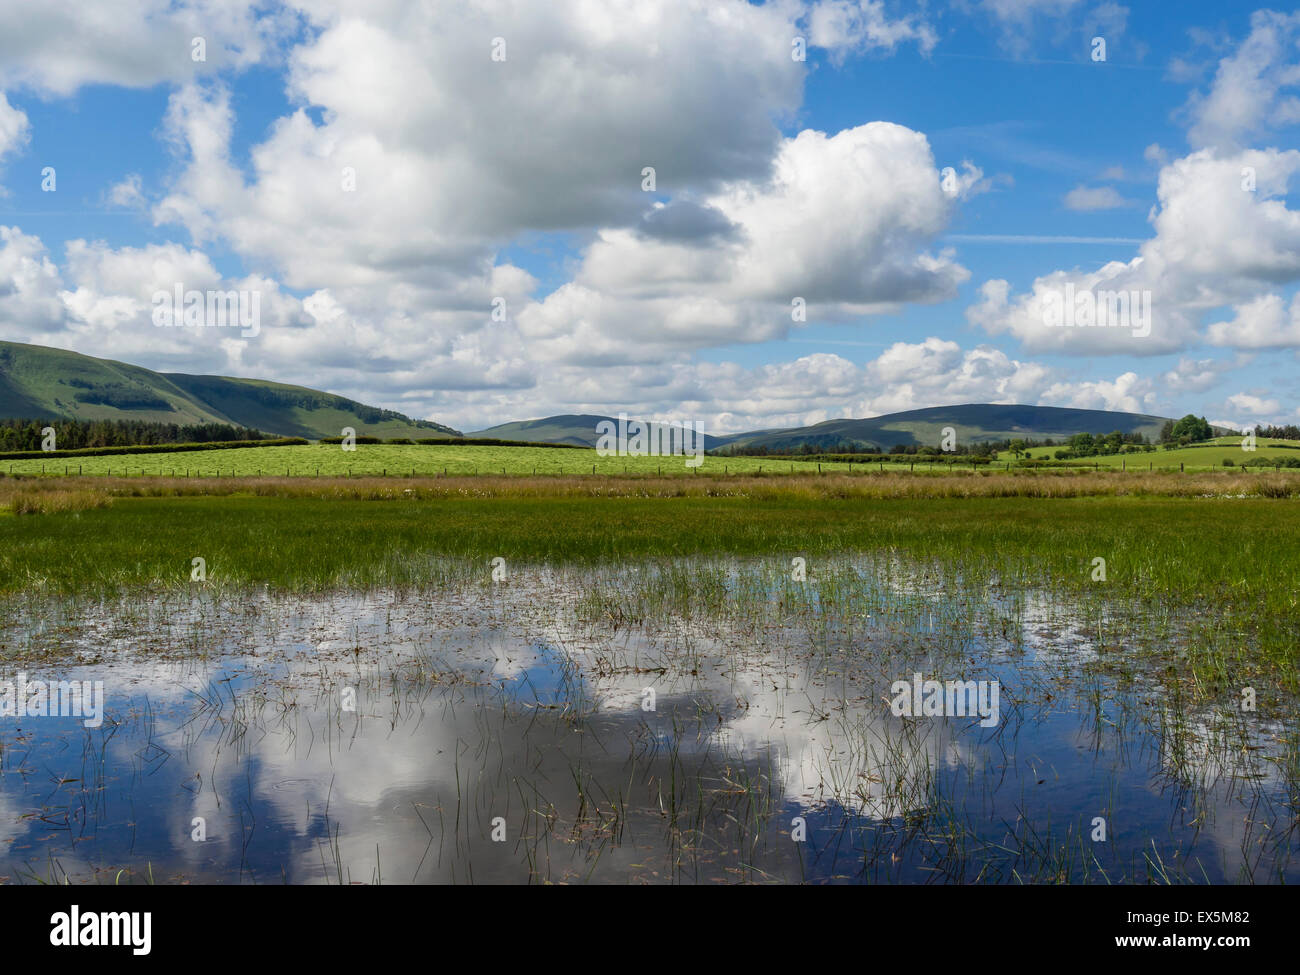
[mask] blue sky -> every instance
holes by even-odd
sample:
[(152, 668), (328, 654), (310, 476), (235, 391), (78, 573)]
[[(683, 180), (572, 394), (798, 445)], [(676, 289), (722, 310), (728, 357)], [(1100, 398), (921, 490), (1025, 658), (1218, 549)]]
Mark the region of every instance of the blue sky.
[[(315, 386), (466, 429), (557, 412), (629, 412), (696, 420), (718, 433), (959, 402), (1022, 402), (1208, 417), (1237, 425), (1300, 420), (1300, 213), (1296, 212), (1300, 94), (1300, 13), (1227, 5), (1029, 0), (914, 4), (853, 0), (529, 4), (503, 0), (453, 4), (108, 0), (88, 15), (72, 2), (0, 12), (0, 157), (0, 338), (68, 348), (166, 370), (253, 376)], [(155, 326), (155, 296), (176, 286), (258, 295), (259, 332)], [(1148, 296), (1149, 332), (1126, 319), (1109, 328), (1050, 329), (1042, 307), (1064, 290)], [(656, 189), (642, 189), (642, 166), (655, 167)], [(791, 318), (793, 299), (806, 301), (806, 322)], [(46, 166), (57, 174), (53, 193), (41, 187)]]

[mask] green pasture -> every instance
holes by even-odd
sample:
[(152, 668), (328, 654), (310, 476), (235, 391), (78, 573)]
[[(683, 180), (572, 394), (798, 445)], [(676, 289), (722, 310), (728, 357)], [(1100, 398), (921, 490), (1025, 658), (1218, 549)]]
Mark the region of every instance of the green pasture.
[[(1293, 441), (1257, 439), (1255, 451), (1242, 450), (1242, 436), (1215, 439), (1204, 444), (1167, 450), (1158, 447), (1155, 451), (1083, 458), (1067, 462), (1072, 466), (1118, 470), (1124, 468), (1133, 471), (1180, 469), (1181, 464), (1185, 470), (1205, 470), (1225, 468), (1224, 460), (1231, 460), (1234, 466), (1246, 465), (1251, 468), (1269, 467), (1274, 459), (1300, 459), (1300, 445)], [(1032, 448), (1026, 455), (1030, 459), (1052, 460), (1059, 447), (1045, 448)]]
[(595, 449), (503, 446), (357, 444), (354, 450), (345, 450), (338, 443), (273, 447), (61, 458), (55, 455), (37, 459), (0, 461), (0, 471), (16, 474), (147, 476), (322, 476), (472, 474), (520, 475), (639, 474), (702, 474), (817, 471), (817, 464), (776, 458), (705, 458), (699, 467), (687, 467), (683, 456), (639, 457), (598, 456)]

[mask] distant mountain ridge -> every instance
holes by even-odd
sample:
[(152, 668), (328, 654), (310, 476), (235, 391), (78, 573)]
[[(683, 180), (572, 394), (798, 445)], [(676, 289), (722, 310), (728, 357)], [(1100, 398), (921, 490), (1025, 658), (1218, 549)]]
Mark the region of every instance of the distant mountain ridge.
[(844, 445), (886, 451), (895, 446), (939, 446), (945, 427), (953, 427), (959, 444), (1017, 439), (1062, 440), (1079, 433), (1108, 434), (1116, 430), (1126, 434), (1142, 434), (1155, 443), (1167, 418), (1153, 415), (1111, 411), (1010, 404), (962, 404), (913, 410), (862, 419), (835, 419), (805, 427), (756, 431), (720, 438), (725, 446), (795, 449), (805, 444), (822, 450)]
[(251, 379), (158, 372), (125, 363), (42, 346), (0, 341), (0, 417), (96, 420), (128, 419), (175, 424), (227, 423), (257, 429), (272, 435), (313, 439), (339, 435), (344, 427), (353, 427), (358, 435), (390, 438), (462, 435), (451, 427), (370, 406), (348, 398), (305, 387)]
[[(1077, 433), (1108, 434), (1118, 429), (1125, 434), (1142, 433), (1155, 442), (1166, 417), (1122, 412), (1022, 405), (965, 404), (920, 409), (863, 419), (836, 419), (805, 427), (768, 429), (723, 436), (706, 435), (706, 449), (725, 447), (765, 447), (778, 450), (797, 449), (805, 444), (819, 450), (847, 447), (886, 451), (896, 445), (939, 446), (945, 426), (954, 428), (958, 442), (967, 444), (1023, 438), (1063, 440)], [(586, 414), (566, 414), (503, 424), (475, 432), (473, 436), (594, 446), (597, 440), (597, 424), (614, 417)]]
[[(509, 422), (471, 433), (466, 436), (545, 443), (562, 443), (578, 446), (595, 447), (599, 438), (597, 428), (600, 423), (608, 421), (618, 425), (619, 419), (612, 416), (588, 414), (562, 414), (534, 420)], [(705, 434), (705, 450), (721, 446), (726, 439)], [(653, 420), (651, 416), (628, 415), (628, 421)]]

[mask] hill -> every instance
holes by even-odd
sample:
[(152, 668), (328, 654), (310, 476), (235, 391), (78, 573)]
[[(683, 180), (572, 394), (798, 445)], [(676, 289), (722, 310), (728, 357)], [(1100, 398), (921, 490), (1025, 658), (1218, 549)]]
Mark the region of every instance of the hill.
[[(601, 415), (578, 414), (566, 414), (525, 421), (518, 421), (502, 424), (469, 434), (467, 436), (542, 443), (559, 443), (590, 447), (595, 447), (599, 438), (596, 427), (605, 420), (618, 424), (618, 418)], [(712, 449), (726, 442), (726, 438), (719, 438), (705, 433), (705, 450)], [(631, 415), (629, 421), (643, 418)]]
[(846, 445), (885, 451), (896, 445), (939, 446), (945, 426), (955, 428), (958, 443), (968, 444), (1022, 438), (1061, 440), (1078, 433), (1142, 433), (1155, 442), (1166, 418), (1152, 415), (1108, 411), (1022, 405), (968, 404), (912, 410), (865, 419), (836, 419), (801, 428), (762, 430), (720, 438), (720, 444), (745, 448), (796, 449), (806, 444), (823, 451)]
[(343, 427), (352, 426), (359, 435), (389, 438), (461, 434), (449, 427), (371, 406), (319, 390), (261, 380), (155, 372), (145, 368), (59, 349), (0, 341), (0, 417), (96, 420), (128, 419), (177, 424), (226, 423), (255, 428), (275, 436), (314, 438), (339, 435)]

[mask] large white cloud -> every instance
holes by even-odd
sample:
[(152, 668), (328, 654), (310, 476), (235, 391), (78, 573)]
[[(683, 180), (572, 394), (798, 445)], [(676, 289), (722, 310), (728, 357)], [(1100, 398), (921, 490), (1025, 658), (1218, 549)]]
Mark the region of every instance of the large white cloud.
[(1261, 416), (1269, 414), (1276, 414), (1281, 408), (1279, 402), (1275, 399), (1266, 399), (1255, 395), (1244, 393), (1228, 396), (1227, 402), (1236, 412), (1256, 416)]
[(59, 296), (61, 281), (59, 273), (39, 238), (24, 234), (19, 228), (0, 226), (0, 321), (6, 324), (6, 338), (17, 338), (22, 335), (62, 330), (64, 324), (65, 310)]
[[(770, 181), (733, 181), (693, 206), (696, 211), (712, 214), (727, 233), (685, 241), (638, 229), (603, 230), (588, 249), (571, 282), (519, 314), (521, 329), (548, 357), (614, 360), (620, 353), (642, 359), (673, 349), (780, 338), (795, 324), (794, 301), (803, 301), (810, 321), (818, 316), (835, 319), (890, 310), (910, 302), (935, 302), (953, 297), (969, 273), (946, 253), (932, 253), (927, 246), (948, 226), (955, 195), (944, 191), (926, 139), (910, 129), (887, 123), (871, 123), (830, 136), (810, 130), (782, 142)], [(970, 169), (960, 186), (969, 186), (980, 174)]]
[[(1008, 282), (996, 278), (983, 284), (980, 302), (966, 311), (969, 319), (993, 334), (1013, 334), (1030, 351), (1148, 355), (1183, 351), (1203, 341), (1201, 328), (1207, 313), (1222, 305), (1235, 305), (1236, 321), (1213, 324), (1207, 333), (1210, 343), (1249, 349), (1292, 345), (1293, 336), (1281, 317), (1275, 289), (1300, 281), (1300, 212), (1286, 208), (1288, 188), (1300, 166), (1300, 151), (1244, 147), (1244, 141), (1300, 122), (1300, 100), (1291, 92), (1300, 86), (1300, 16), (1261, 11), (1252, 16), (1250, 34), (1221, 61), (1208, 92), (1194, 94), (1183, 111), (1195, 151), (1171, 162), (1157, 146), (1148, 147), (1148, 158), (1161, 164), (1157, 190), (1158, 204), (1149, 216), (1155, 233), (1130, 261), (1113, 261), (1091, 272), (1063, 269), (1040, 275), (1025, 293), (1014, 295)], [(1141, 339), (1132, 328), (1054, 328), (1044, 324), (1044, 313), (1067, 291), (1126, 291), (1151, 296), (1151, 331)]]
[(1246, 349), (1300, 348), (1300, 293), (1294, 296), (1288, 309), (1282, 297), (1276, 294), (1267, 294), (1237, 307), (1233, 320), (1213, 323), (1208, 330), (1208, 339), (1211, 344)]
[(0, 90), (0, 163), (4, 162), (4, 157), (22, 147), (28, 139), (30, 127), (27, 115), (20, 109), (10, 104), (4, 92)]
[[(1057, 271), (1038, 277), (1027, 293), (1013, 296), (1006, 281), (992, 280), (981, 287), (981, 302), (967, 310), (969, 319), (993, 334), (1011, 333), (1030, 351), (1058, 351), (1081, 354), (1112, 353), (1147, 355), (1180, 351), (1198, 342), (1201, 317), (1209, 310), (1220, 305), (1251, 300), (1261, 289), (1300, 279), (1300, 212), (1287, 209), (1285, 198), (1289, 181), (1300, 168), (1300, 150), (1247, 150), (1225, 155), (1207, 148), (1170, 163), (1161, 170), (1157, 188), (1158, 202), (1150, 217), (1156, 235), (1141, 246), (1137, 257), (1127, 262), (1113, 261), (1094, 271)], [(1150, 334), (1143, 336), (1133, 327), (1051, 327), (1044, 316), (1068, 289), (1078, 292), (1123, 291), (1150, 298)]]
[(1300, 47), (1300, 13), (1285, 14), (1261, 9), (1251, 15), (1251, 31), (1234, 53), (1220, 61), (1212, 86), (1208, 92), (1194, 94), (1184, 108), (1190, 120), (1189, 140), (1195, 147), (1218, 146), (1230, 149), (1240, 147), (1246, 139), (1264, 134), (1274, 129), (1300, 123), (1300, 68), (1296, 62)]
[[(279, 120), (252, 153), (252, 179), (247, 182), (228, 157), (232, 115), (224, 92), (189, 86), (174, 97), (168, 127), (191, 164), (155, 214), (225, 238), (243, 254), (275, 262), (295, 288), (412, 277), (424, 266), (466, 273), (490, 258), (496, 245), (524, 231), (578, 230), (634, 222), (647, 204), (641, 171), (653, 166), (659, 192), (708, 190), (731, 178), (765, 178), (780, 137), (773, 119), (793, 112), (801, 100), (804, 67), (790, 58), (799, 8), (706, 0), (545, 4), (483, 0), (466, 4), (367, 5), (364, 17), (315, 10), (321, 32), (292, 51), (287, 91), (304, 109)], [(355, 172), (355, 191), (345, 190), (345, 168)]]
[[(228, 95), (220, 86), (186, 85), (171, 100), (165, 132), (185, 163), (180, 177), (152, 209), (158, 223), (184, 226), (197, 242), (222, 241), (293, 288), (327, 294), (336, 328), (327, 347), (344, 350), (360, 370), (467, 349), (518, 349), (537, 362), (597, 365), (677, 361), (687, 349), (778, 337), (792, 327), (791, 300), (803, 298), (812, 317), (835, 319), (951, 298), (968, 273), (946, 253), (930, 251), (960, 198), (976, 190), (980, 173), (968, 163), (944, 190), (925, 136), (900, 126), (877, 122), (831, 135), (810, 131), (782, 139), (773, 119), (793, 111), (802, 95), (803, 65), (791, 59), (790, 40), (809, 24), (820, 24), (811, 41), (825, 45), (925, 43), (919, 22), (888, 21), (877, 4), (848, 7), (657, 2), (534, 6), (500, 1), (461, 5), (437, 12), (407, 6), (309, 11), (320, 32), (290, 57), (289, 91), (304, 107), (274, 124), (245, 171), (231, 158), (235, 120)], [(589, 240), (568, 282), (539, 297), (533, 277), (496, 257), (501, 246), (525, 234), (569, 230)], [(318, 333), (287, 335), (311, 361)], [(836, 11), (851, 19), (839, 34), (822, 21)], [(501, 298), (510, 321), (489, 321), (489, 307)], [(655, 169), (654, 192), (643, 190), (644, 167)], [(492, 59), (495, 39), (504, 42), (504, 60)]]
[(1093, 409), (1148, 413), (1156, 412), (1159, 400), (1158, 395), (1151, 380), (1129, 370), (1112, 381), (1104, 380), (1054, 383), (1045, 390), (1044, 398), (1049, 404), (1084, 409)]
[[(275, 56), (278, 42), (294, 28), (298, 17), (286, 7), (271, 7), (254, 0), (42, 0), (31, 3), (0, 4), (0, 88), (29, 87), (45, 94), (68, 95), (87, 84), (109, 84), (136, 87), (179, 81), (222, 70), (243, 68)], [(203, 39), (203, 49), (195, 48), (195, 38)]]

